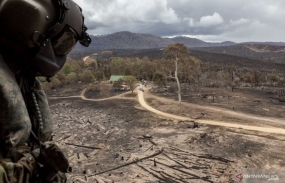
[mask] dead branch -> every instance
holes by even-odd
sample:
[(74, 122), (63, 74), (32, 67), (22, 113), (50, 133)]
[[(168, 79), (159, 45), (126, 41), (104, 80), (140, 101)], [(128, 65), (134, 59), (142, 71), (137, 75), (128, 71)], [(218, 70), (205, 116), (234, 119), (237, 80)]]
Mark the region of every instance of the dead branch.
[(169, 149), (178, 151), (183, 152), (189, 154), (190, 154), (188, 151), (180, 149), (176, 147), (169, 146)]
[(189, 175), (193, 177), (193, 179), (201, 179), (207, 182), (209, 182), (213, 183), (213, 181), (209, 180), (208, 181), (208, 177), (201, 177), (192, 173), (184, 171), (180, 169), (176, 168), (173, 166), (169, 167), (171, 166), (158, 161), (156, 161), (158, 165), (159, 164), (160, 164), (167, 167), (171, 168), (187, 175)]
[(233, 162), (235, 161), (230, 160), (220, 157), (209, 154), (199, 154), (201, 155), (197, 154), (199, 155), (192, 153), (190, 153), (184, 150), (182, 150), (178, 148), (174, 147), (170, 147), (170, 149), (175, 150), (191, 155), (196, 157), (201, 158), (216, 160), (226, 163)]
[(162, 178), (155, 174), (151, 172), (144, 167), (140, 165), (136, 162), (136, 165), (140, 167), (142, 169), (150, 174), (159, 180), (164, 181), (162, 182), (166, 182), (168, 181), (164, 178)]
[(155, 142), (154, 143), (152, 139), (149, 139), (149, 140), (153, 145), (157, 145)]
[(212, 154), (205, 154), (203, 155), (198, 155), (196, 156), (200, 158), (211, 159), (216, 160), (226, 163), (233, 162), (235, 162), (221, 157), (210, 155)]
[(61, 138), (55, 141), (57, 142), (67, 139), (70, 137), (71, 137), (71, 135), (67, 135), (67, 136)]
[[(182, 180), (167, 173), (163, 171), (159, 171), (152, 168), (150, 168), (151, 170), (160, 174), (165, 178), (169, 177), (173, 178), (172, 179), (171, 181), (174, 182), (178, 182), (174, 180), (173, 179), (175, 179), (183, 182), (183, 180)], [(164, 173), (165, 176), (163, 176)], [(165, 177), (166, 176), (168, 177)]]
[(161, 150), (149, 156), (147, 156), (143, 158), (139, 158), (131, 162), (118, 166), (114, 168), (113, 168), (100, 172), (97, 173), (92, 175), (87, 176), (89, 177), (105, 173), (111, 171), (127, 166), (138, 162), (146, 159), (154, 157), (162, 153), (163, 151), (163, 149), (161, 149)]
[(153, 145), (158, 145), (154, 142), (153, 142), (152, 138), (154, 137), (149, 136), (151, 137), (149, 137), (145, 135), (140, 137), (136, 138), (138, 139), (142, 139), (145, 140), (145, 139), (150, 141)]
[[(203, 166), (208, 166), (210, 165), (206, 165), (199, 163), (194, 162), (194, 159), (190, 159), (190, 160), (193, 160), (191, 161), (186, 160), (184, 159), (188, 159), (190, 158), (188, 158), (184, 156), (180, 159), (183, 159), (183, 163), (185, 163), (188, 164), (186, 163), (193, 165), (191, 166), (195, 165), (193, 166), (197, 165), (198, 166), (205, 165)], [(180, 155), (172, 153), (173, 155), (180, 156)], [(177, 160), (175, 161), (177, 161), (182, 163), (181, 161)]]
[(128, 161), (130, 159), (132, 154), (131, 153), (127, 156), (126, 161)]
[(83, 153), (86, 158), (88, 159), (89, 157), (87, 153)]
[(153, 148), (154, 145), (152, 145), (144, 152), (146, 152), (152, 148)]
[(89, 146), (81, 145), (79, 145), (71, 143), (64, 143), (67, 145), (72, 145), (73, 146), (86, 148), (93, 149), (101, 149), (101, 148)]
[(188, 169), (190, 168), (181, 163), (173, 159), (164, 153), (162, 153), (162, 154), (171, 160), (178, 164), (187, 169)]
[(172, 179), (170, 179), (163, 174), (159, 174), (168, 182), (166, 183), (180, 183)]

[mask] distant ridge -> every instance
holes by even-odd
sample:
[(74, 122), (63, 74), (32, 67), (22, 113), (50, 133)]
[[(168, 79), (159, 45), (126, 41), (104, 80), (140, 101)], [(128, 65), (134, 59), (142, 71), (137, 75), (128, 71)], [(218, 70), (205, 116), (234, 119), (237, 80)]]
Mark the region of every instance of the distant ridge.
[[(146, 49), (163, 48), (170, 44), (179, 42), (184, 44), (190, 48), (213, 47), (230, 46), (237, 45), (237, 43), (231, 41), (227, 41), (219, 43), (215, 43), (207, 42), (194, 38), (187, 37), (183, 36), (179, 36), (172, 38), (163, 38), (159, 36), (148, 34), (133, 33), (128, 31), (124, 31), (118, 32), (112, 34), (104, 35), (99, 35), (97, 36), (91, 35), (92, 42), (87, 49), (97, 50), (116, 49), (133, 49), (137, 50)], [(285, 42), (245, 42), (244, 44), (261, 44), (279, 46), (285, 46)], [(87, 50), (81, 46), (77, 45), (74, 50)]]
[(265, 45), (280, 46), (285, 46), (285, 42), (245, 42), (242, 44), (252, 44)]
[[(219, 43), (210, 43), (194, 38), (180, 36), (172, 38), (164, 38), (157, 36), (149, 34), (144, 34), (134, 33), (126, 31), (122, 31), (107, 35), (91, 36), (92, 42), (88, 49), (98, 50), (111, 49), (144, 49), (163, 48), (172, 43), (180, 42), (184, 44), (188, 47), (207, 47), (226, 46), (235, 45), (236, 43), (230, 41)], [(74, 49), (82, 49), (82, 47), (78, 46)]]
[(211, 47), (206, 47), (192, 48), (192, 50), (198, 50), (207, 52), (223, 54), (240, 56), (245, 57), (262, 60), (264, 61), (281, 63), (285, 63), (285, 46), (281, 46), (284, 45), (279, 43), (274, 44), (272, 41), (269, 45), (269, 43), (257, 43), (247, 42), (249, 43), (245, 43), (237, 44), (229, 46)]
[[(91, 45), (87, 48), (77, 45), (69, 55), (72, 59), (79, 60), (86, 56), (90, 56), (103, 50), (112, 50), (112, 56), (121, 56), (125, 57), (128, 56), (132, 57), (133, 56), (142, 58), (146, 56), (151, 59), (163, 58), (163, 53), (162, 49), (166, 47), (170, 44), (180, 42), (185, 44), (196, 57), (202, 60), (210, 62), (216, 59), (229, 60), (236, 62), (243, 63), (243, 65), (250, 64), (244, 61), (248, 61), (257, 64), (256, 60), (263, 61), (261, 65), (268, 64), (285, 64), (285, 42), (252, 42), (236, 43), (229, 41), (218, 43), (210, 43), (194, 38), (180, 36), (172, 38), (164, 38), (149, 34), (143, 34), (133, 33), (125, 31), (107, 35), (91, 36), (92, 40)], [(283, 65), (274, 68), (280, 68), (284, 69)], [(98, 54), (94, 57), (98, 57)], [(214, 61), (218, 63), (218, 60)]]
[(147, 34), (140, 34), (123, 31), (124, 32), (119, 32), (112, 34), (101, 36), (91, 36), (92, 40), (90, 47), (97, 49), (141, 49), (158, 48), (165, 47), (165, 45), (167, 45), (171, 43), (169, 40), (162, 38), (158, 36)]

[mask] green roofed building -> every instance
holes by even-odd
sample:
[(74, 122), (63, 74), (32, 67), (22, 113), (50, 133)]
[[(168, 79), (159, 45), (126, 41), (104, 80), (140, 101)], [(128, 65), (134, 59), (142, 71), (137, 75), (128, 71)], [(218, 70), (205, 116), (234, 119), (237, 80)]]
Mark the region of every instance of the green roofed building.
[(115, 82), (121, 79), (124, 79), (125, 76), (121, 75), (113, 75), (111, 76), (109, 81), (111, 82)]

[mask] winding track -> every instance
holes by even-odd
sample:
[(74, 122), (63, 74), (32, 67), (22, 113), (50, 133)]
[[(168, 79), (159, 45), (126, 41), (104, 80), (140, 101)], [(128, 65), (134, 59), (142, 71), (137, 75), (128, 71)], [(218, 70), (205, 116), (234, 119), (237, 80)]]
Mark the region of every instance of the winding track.
[[(269, 127), (261, 127), (245, 125), (240, 124), (228, 123), (218, 121), (208, 120), (195, 120), (199, 123), (211, 125), (227, 127), (234, 128), (257, 131), (278, 134), (285, 134), (285, 129), (281, 128)], [(175, 115), (163, 112), (153, 108), (146, 103), (144, 99), (144, 92), (138, 91), (138, 99), (140, 104), (146, 109), (152, 112), (162, 116), (178, 120), (193, 120), (193, 119), (185, 117)], [(285, 124), (285, 120), (260, 117), (246, 114), (242, 114), (235, 112), (229, 111), (224, 109), (220, 109), (212, 107), (207, 107), (196, 105), (194, 105), (201, 108), (205, 108), (214, 110), (218, 112), (221, 112), (230, 114), (237, 117), (244, 117), (256, 120), (260, 120), (270, 122), (276, 122), (280, 123), (283, 121), (283, 124)], [(146, 93), (149, 90), (145, 90)]]
[(90, 99), (85, 97), (85, 93), (87, 89), (85, 89), (81, 92), (80, 96), (75, 96), (59, 97), (48, 97), (51, 99), (61, 99), (76, 98), (81, 98), (82, 100), (91, 101), (102, 101), (116, 99), (132, 100), (134, 100), (134, 98), (128, 97), (124, 97), (124, 95), (132, 93), (130, 92), (132, 91), (125, 92), (119, 95), (113, 96), (108, 98), (96, 99)]
[[(285, 129), (281, 128), (271, 127), (261, 127), (246, 125), (231, 123), (222, 122), (213, 120), (196, 120), (198, 123), (219, 126), (233, 128), (249, 130), (255, 131), (262, 132), (277, 134), (284, 134), (285, 136)], [(285, 124), (285, 120), (277, 118), (258, 117), (258, 116), (251, 115), (227, 110), (214, 107), (202, 106), (195, 104), (187, 104), (189, 103), (185, 104), (193, 107), (202, 108), (215, 111), (215, 112), (219, 112), (227, 114), (244, 119), (245, 118), (253, 120), (257, 120), (272, 123), (280, 123)], [(193, 119), (167, 113), (155, 109), (147, 104), (144, 99), (144, 92), (142, 92), (137, 89), (138, 96), (138, 100), (141, 106), (148, 110), (149, 111), (161, 116), (173, 119), (186, 121), (193, 120)], [(89, 99), (84, 96), (86, 89), (85, 89), (81, 92), (80, 96), (57, 97), (50, 97), (50, 99), (69, 98), (81, 98), (82, 100), (93, 101), (102, 101), (114, 99), (121, 99), (134, 100), (134, 98), (128, 97), (122, 97), (126, 94), (131, 93), (131, 91), (122, 94), (107, 98), (99, 99)], [(160, 99), (162, 98), (160, 97), (154, 96), (155, 98)], [(170, 99), (164, 99), (163, 97), (163, 100), (168, 100), (174, 102)], [(148, 92), (148, 89), (146, 89), (145, 92)]]

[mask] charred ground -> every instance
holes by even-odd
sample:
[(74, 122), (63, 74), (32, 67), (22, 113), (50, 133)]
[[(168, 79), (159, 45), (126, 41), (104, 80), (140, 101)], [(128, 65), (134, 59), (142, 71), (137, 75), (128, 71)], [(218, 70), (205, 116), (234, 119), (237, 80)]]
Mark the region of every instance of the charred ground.
[[(241, 172), (254, 169), (266, 171), (282, 170), (284, 159), (285, 136), (275, 135), (250, 131), (204, 125), (199, 124), (199, 128), (193, 128), (193, 122), (187, 121), (178, 121), (157, 116), (147, 111), (139, 105), (134, 95), (127, 95), (134, 100), (117, 99), (101, 101), (85, 101), (80, 98), (50, 99), (50, 103), (55, 122), (55, 133), (54, 140), (67, 150), (70, 161), (74, 171), (68, 175), (69, 182), (232, 182), (236, 181), (235, 176)], [(149, 100), (150, 105), (161, 109), (168, 105), (166, 101), (162, 101), (158, 98), (153, 98), (152, 101), (159, 101), (159, 106)], [(66, 97), (74, 92), (70, 91), (65, 93)], [(256, 97), (259, 93), (251, 92)]]

